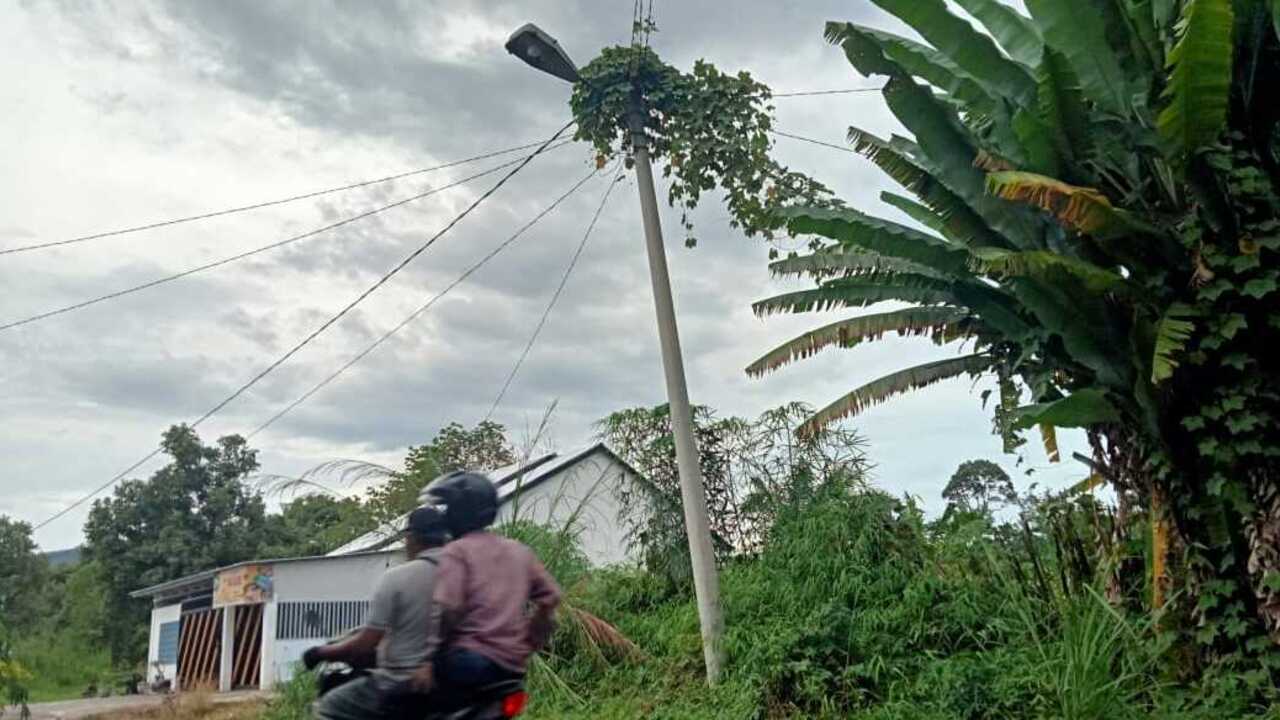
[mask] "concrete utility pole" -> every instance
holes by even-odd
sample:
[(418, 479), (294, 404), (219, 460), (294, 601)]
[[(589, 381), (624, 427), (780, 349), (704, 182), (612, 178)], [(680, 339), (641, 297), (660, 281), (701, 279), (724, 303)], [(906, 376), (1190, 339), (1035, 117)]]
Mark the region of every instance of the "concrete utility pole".
[[(650, 159), (644, 127), (646, 113), (640, 93), (634, 91), (627, 119), (632, 142), (667, 391), (672, 430), (675, 442), (682, 501), (698, 606), (708, 684), (718, 683), (723, 662), (723, 623), (718, 580), (704, 488), (676, 322)], [(578, 82), (577, 68), (553, 38), (533, 24), (527, 24), (512, 34), (505, 46), (509, 52), (537, 69), (570, 82)]]
[(718, 579), (698, 449), (696, 442), (674, 309), (661, 226), (644, 126), (645, 113), (641, 97), (634, 95), (628, 119), (636, 171), (667, 391), (672, 431), (674, 435), (683, 508), (699, 614), (707, 678), (710, 685), (718, 682), (723, 659), (723, 622)]

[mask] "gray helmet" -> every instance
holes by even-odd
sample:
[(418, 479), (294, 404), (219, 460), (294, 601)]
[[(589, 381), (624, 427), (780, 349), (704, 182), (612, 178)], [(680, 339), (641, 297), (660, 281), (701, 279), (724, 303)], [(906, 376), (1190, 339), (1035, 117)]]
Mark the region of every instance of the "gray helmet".
[(498, 494), (495, 484), (483, 474), (469, 471), (454, 471), (440, 476), (431, 482), (421, 493), (419, 499), (424, 506), (435, 506), (444, 513), (445, 522), (454, 538), (488, 527), (495, 521), (498, 508)]

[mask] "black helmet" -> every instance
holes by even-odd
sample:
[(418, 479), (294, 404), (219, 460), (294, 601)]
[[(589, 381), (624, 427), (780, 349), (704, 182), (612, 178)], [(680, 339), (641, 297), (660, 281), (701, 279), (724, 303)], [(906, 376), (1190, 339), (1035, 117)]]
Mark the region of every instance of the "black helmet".
[(406, 519), (405, 532), (414, 534), (418, 539), (429, 547), (443, 545), (448, 539), (449, 532), (446, 518), (442, 509), (431, 505), (416, 508)]
[(469, 532), (486, 528), (494, 522), (498, 508), (498, 494), (495, 484), (483, 474), (466, 471), (455, 471), (441, 476), (431, 482), (421, 493), (420, 502), (424, 505), (435, 506), (443, 510), (450, 533), (457, 538)]

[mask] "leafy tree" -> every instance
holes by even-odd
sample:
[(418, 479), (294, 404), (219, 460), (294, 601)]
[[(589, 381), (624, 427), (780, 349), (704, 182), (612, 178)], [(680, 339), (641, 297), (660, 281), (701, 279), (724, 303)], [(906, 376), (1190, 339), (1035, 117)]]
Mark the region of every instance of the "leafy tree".
[(30, 672), (14, 658), (8, 639), (8, 634), (3, 622), (0, 622), (0, 715), (6, 707), (17, 707), (21, 718), (25, 719), (31, 717), (27, 705), (29, 694), (27, 684), (32, 678)]
[(212, 446), (204, 445), (193, 429), (181, 424), (164, 432), (161, 445), (170, 462), (146, 480), (128, 480), (117, 486), (112, 498), (95, 502), (85, 527), (87, 559), (101, 566), (107, 585), (106, 602), (113, 621), (107, 628), (108, 641), (116, 661), (138, 660), (145, 648), (147, 604), (129, 599), (128, 592), (196, 572), (257, 557), (268, 529), (262, 498), (241, 482), (259, 467), (256, 454), (239, 435), (225, 436)]
[(319, 493), (302, 496), (283, 505), (279, 514), (268, 516), (271, 540), (262, 553), (272, 557), (288, 557), (322, 555), (377, 527), (372, 512), (357, 498), (341, 498)]
[(952, 476), (942, 492), (942, 497), (948, 501), (949, 508), (954, 507), (964, 511), (988, 514), (992, 503), (1014, 503), (1017, 499), (1017, 495), (1009, 475), (996, 463), (986, 460), (970, 460), (962, 463)]
[(445, 472), (466, 469), (489, 471), (517, 462), (515, 450), (508, 439), (503, 425), (490, 421), (484, 421), (469, 429), (456, 422), (447, 425), (427, 444), (410, 447), (400, 470), (362, 461), (342, 460), (321, 465), (304, 475), (303, 480), (318, 476), (336, 475), (347, 485), (365, 480), (377, 482), (369, 491), (364, 506), (375, 524), (388, 523), (417, 507), (419, 493), (429, 482)]
[[(868, 465), (862, 450), (863, 441), (854, 432), (837, 426), (808, 437), (798, 437), (793, 430), (811, 411), (801, 403), (794, 403), (767, 411), (754, 421), (735, 417), (717, 418), (710, 408), (694, 406), (694, 428), (715, 548), (723, 559), (735, 551), (755, 551), (762, 545), (782, 506), (797, 501), (831, 479), (852, 486), (861, 483)], [(630, 519), (630, 541), (641, 550), (647, 566), (677, 584), (689, 578), (689, 562), (678, 471), (668, 405), (649, 408), (635, 408), (614, 412), (598, 424), (599, 436), (636, 469), (642, 478), (635, 486), (621, 488), (623, 514)]]
[(45, 592), (49, 571), (46, 560), (39, 554), (31, 535), (31, 526), (27, 523), (0, 516), (0, 621), (12, 627), (28, 627), (41, 618), (46, 596)]
[(1027, 0), (1030, 17), (991, 0), (956, 0), (987, 32), (954, 15), (941, 0), (873, 0), (915, 30), (924, 43), (851, 23), (829, 23), (826, 33), (861, 74), (887, 78), (882, 91), (890, 110), (914, 137), (881, 137), (850, 127), (850, 142), (916, 198), (886, 192), (881, 199), (918, 223), (908, 226), (828, 204), (778, 213), (792, 232), (819, 236), (823, 247), (773, 264), (776, 274), (813, 277), (818, 286), (757, 302), (758, 314), (862, 307), (890, 300), (914, 306), (839, 320), (782, 345), (749, 368), (756, 375), (832, 346), (849, 347), (890, 334), (926, 337), (939, 344), (965, 337), (973, 345), (967, 354), (900, 370), (857, 388), (817, 412), (804, 429), (812, 430), (901, 394), (961, 375), (992, 374), (1001, 386), (995, 426), (1011, 446), (1026, 428), (1038, 426), (1052, 457), (1057, 426), (1086, 428), (1102, 478), (1118, 491), (1122, 529), (1150, 517), (1152, 605), (1162, 605), (1169, 581), (1185, 583), (1177, 612), (1194, 616), (1195, 640), (1208, 656), (1237, 652), (1244, 640), (1280, 630), (1280, 453), (1272, 432), (1280, 418), (1280, 291), (1280, 108), (1265, 84), (1280, 72), (1275, 4), (1250, 0), (1162, 0), (1122, 3)]

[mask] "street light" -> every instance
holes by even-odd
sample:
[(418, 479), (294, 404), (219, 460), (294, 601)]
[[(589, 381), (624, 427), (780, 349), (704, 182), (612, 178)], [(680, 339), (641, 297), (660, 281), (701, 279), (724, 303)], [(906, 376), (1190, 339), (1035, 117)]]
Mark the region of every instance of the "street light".
[(534, 24), (529, 23), (516, 30), (505, 44), (506, 50), (535, 68), (572, 83), (580, 79), (576, 66), (560, 46), (557, 41)]
[[(719, 597), (719, 587), (704, 490), (675, 316), (663, 239), (644, 124), (645, 112), (639, 91), (634, 89), (627, 119), (633, 150), (669, 405), (677, 459), (682, 501), (698, 605), (707, 679), (712, 685), (718, 681), (723, 658), (722, 649), (723, 622)], [(512, 34), (505, 46), (508, 51), (533, 67), (570, 82), (578, 82), (580, 76), (573, 62), (554, 39), (535, 25), (527, 24)]]

